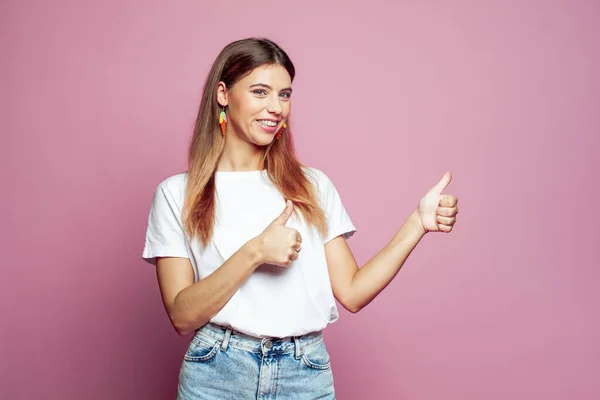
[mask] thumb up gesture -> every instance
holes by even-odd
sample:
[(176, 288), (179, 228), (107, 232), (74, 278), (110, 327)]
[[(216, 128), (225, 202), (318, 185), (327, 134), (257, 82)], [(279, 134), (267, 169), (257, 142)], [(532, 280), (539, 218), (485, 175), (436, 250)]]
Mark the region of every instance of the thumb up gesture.
[(445, 232), (447, 233), (451, 231), (456, 221), (456, 215), (459, 211), (457, 205), (458, 200), (457, 197), (442, 193), (450, 183), (452, 176), (450, 172), (446, 172), (440, 182), (427, 192), (427, 193), (420, 201), (417, 211), (424, 229), (425, 233), (430, 232)]
[(288, 267), (293, 261), (297, 259), (301, 248), (302, 239), (300, 233), (296, 230), (285, 226), (293, 212), (294, 208), (292, 201), (287, 200), (285, 208), (281, 214), (267, 226), (263, 232), (257, 237), (262, 263), (268, 263), (278, 265), (284, 267)]

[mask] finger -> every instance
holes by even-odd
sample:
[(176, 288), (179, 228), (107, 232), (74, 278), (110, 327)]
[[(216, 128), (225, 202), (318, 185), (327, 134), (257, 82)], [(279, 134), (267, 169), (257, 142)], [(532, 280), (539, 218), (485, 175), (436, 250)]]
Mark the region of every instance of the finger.
[(434, 187), (435, 190), (439, 193), (446, 189), (446, 188), (449, 184), (451, 182), (452, 176), (451, 172), (446, 172), (440, 181)]
[(290, 246), (295, 244), (297, 242), (302, 242), (302, 237), (298, 231), (294, 229), (290, 228), (288, 228), (287, 239), (289, 240)]
[(456, 206), (458, 201), (457, 197), (449, 195), (441, 195), (440, 201), (439, 202), (439, 206), (446, 207), (454, 207)]
[(453, 227), (451, 226), (447, 226), (442, 224), (438, 224), (438, 229), (443, 232), (447, 233), (451, 232)]
[(298, 254), (296, 251), (292, 251), (289, 253), (289, 257), (291, 261), (293, 261), (297, 259), (299, 255)]
[(293, 259), (291, 255), (286, 258), (281, 260), (279, 264), (280, 266), (287, 267), (292, 263)]
[(458, 211), (457, 210), (456, 208), (450, 207), (438, 207), (436, 211), (436, 214), (444, 217), (452, 217), (456, 215)]
[(287, 200), (285, 209), (283, 211), (271, 224), (284, 225), (285, 225), (291, 216), (293, 212), (294, 206), (291, 200)]
[(448, 218), (449, 217), (445, 217), (438, 215), (437, 214), (436, 219), (439, 225), (440, 224), (448, 226), (453, 226), (456, 221), (456, 219), (452, 217)]
[(437, 215), (440, 215), (446, 217), (454, 217), (458, 212), (458, 208), (456, 207), (438, 207), (436, 211)]
[(295, 244), (294, 249), (297, 253), (298, 252), (301, 250), (302, 246), (301, 242), (296, 242), (296, 246)]

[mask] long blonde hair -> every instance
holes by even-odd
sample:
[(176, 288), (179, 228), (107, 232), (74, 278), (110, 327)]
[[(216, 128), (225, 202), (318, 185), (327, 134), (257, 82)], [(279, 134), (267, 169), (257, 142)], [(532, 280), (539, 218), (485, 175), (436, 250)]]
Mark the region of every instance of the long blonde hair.
[[(285, 68), (293, 81), (295, 74), (294, 66), (285, 52), (275, 42), (262, 38), (249, 38), (230, 43), (220, 52), (212, 66), (204, 86), (203, 93), (189, 149), (187, 183), (183, 215), (186, 233), (191, 237), (197, 237), (205, 246), (211, 238), (215, 219), (215, 172), (226, 141), (220, 131), (218, 116), (221, 109), (216, 97), (218, 82), (223, 81), (228, 88), (248, 74), (255, 68), (264, 65), (280, 64)], [(304, 166), (296, 157), (290, 124), (288, 121), (286, 130), (279, 140), (275, 140), (266, 146), (262, 162), (271, 180), (285, 198), (291, 200), (295, 206), (295, 210), (301, 212), (306, 222), (315, 226), (323, 236), (327, 230), (327, 221), (323, 210), (320, 206), (315, 188), (304, 172)]]

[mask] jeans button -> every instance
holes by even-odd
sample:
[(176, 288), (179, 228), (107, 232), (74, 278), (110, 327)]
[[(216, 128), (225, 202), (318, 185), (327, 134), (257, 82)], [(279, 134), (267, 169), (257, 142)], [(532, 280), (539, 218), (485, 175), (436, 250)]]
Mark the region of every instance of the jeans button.
[(272, 341), (270, 340), (266, 340), (264, 343), (265, 348), (267, 349), (271, 349), (272, 347)]

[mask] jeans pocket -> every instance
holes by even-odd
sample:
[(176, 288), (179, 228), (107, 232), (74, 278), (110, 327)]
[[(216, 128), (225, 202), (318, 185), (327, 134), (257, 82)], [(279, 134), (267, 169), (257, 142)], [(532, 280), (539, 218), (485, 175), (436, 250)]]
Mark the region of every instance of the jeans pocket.
[(187, 350), (184, 356), (184, 361), (197, 362), (205, 362), (213, 358), (218, 352), (220, 348), (221, 344), (221, 340), (211, 341), (194, 336), (191, 340)]
[(330, 357), (325, 344), (323, 340), (321, 340), (316, 343), (311, 344), (302, 348), (302, 360), (307, 367), (318, 370), (323, 370), (330, 369)]

